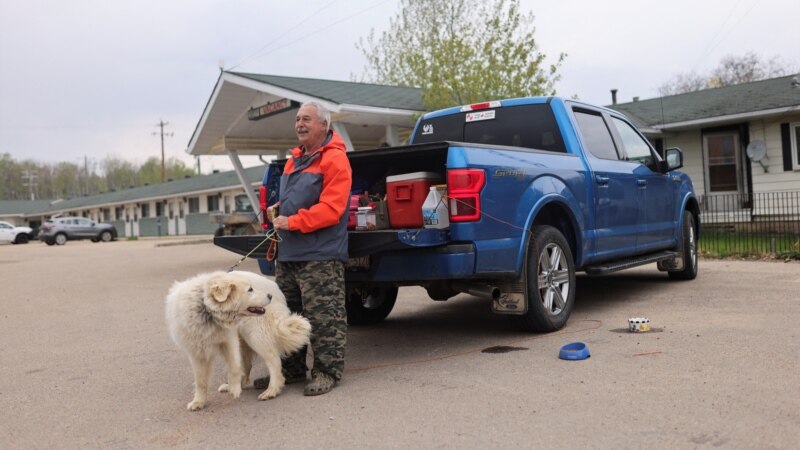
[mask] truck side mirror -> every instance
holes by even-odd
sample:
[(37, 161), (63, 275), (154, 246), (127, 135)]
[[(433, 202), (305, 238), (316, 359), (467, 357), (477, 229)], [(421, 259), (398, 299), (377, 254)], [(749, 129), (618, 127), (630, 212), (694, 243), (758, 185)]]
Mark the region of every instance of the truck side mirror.
[(665, 152), (666, 171), (676, 170), (683, 167), (683, 156), (682, 151), (678, 148), (668, 148)]

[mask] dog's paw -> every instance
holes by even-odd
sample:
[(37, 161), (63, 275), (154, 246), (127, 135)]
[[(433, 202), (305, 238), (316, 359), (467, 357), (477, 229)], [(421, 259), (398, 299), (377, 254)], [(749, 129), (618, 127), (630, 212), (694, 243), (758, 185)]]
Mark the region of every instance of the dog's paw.
[(231, 385), (227, 383), (223, 383), (218, 387), (218, 392), (223, 393), (231, 393), (234, 398), (239, 398), (241, 394), (242, 390), (241, 385), (235, 386)]
[(203, 408), (205, 404), (205, 402), (200, 400), (193, 400), (187, 404), (187, 409), (191, 411), (197, 411)]
[(282, 389), (282, 387), (274, 388), (270, 387), (261, 393), (258, 397), (259, 400), (268, 400), (274, 398), (278, 395), (279, 395)]

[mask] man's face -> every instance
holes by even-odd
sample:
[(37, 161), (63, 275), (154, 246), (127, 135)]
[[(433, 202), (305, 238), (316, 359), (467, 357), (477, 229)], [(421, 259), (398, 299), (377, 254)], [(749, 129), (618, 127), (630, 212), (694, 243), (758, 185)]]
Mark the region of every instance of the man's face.
[(327, 135), (328, 124), (319, 118), (316, 106), (312, 105), (304, 105), (298, 111), (296, 118), (295, 128), (299, 143), (304, 146), (307, 150), (313, 150), (321, 146), (322, 143)]

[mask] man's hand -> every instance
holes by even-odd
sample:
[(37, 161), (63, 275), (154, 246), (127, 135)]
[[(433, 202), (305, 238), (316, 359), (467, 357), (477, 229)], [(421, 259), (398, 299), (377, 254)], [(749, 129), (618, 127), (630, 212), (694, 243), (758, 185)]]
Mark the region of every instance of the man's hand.
[(284, 216), (277, 216), (272, 222), (274, 229), (278, 230), (283, 229), (284, 229), (288, 230), (289, 228), (288, 217)]
[(266, 209), (266, 214), (267, 220), (272, 223), (278, 214), (278, 206), (276, 205), (272, 205)]

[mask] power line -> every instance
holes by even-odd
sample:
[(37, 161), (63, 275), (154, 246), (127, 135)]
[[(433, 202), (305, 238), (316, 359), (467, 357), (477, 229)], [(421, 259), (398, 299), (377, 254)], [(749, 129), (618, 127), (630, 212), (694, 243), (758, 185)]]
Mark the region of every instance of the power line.
[[(275, 47), (257, 56), (262, 57), (298, 42), (320, 33), (330, 28), (364, 13), (390, 1), (391, 0), (385, 0), (361, 10), (351, 15), (337, 21), (330, 23), (326, 26), (318, 29), (311, 33), (306, 34), (281, 46)], [(230, 68), (232, 69), (242, 64), (242, 62)], [(255, 54), (248, 59), (256, 58)]]
[[(716, 33), (714, 37), (710, 40), (707, 48), (694, 64), (693, 69), (703, 60), (719, 45), (726, 39), (730, 32), (734, 30), (741, 20), (745, 18), (762, 0), (757, 0), (735, 21), (720, 37), (720, 35), (728, 21), (732, 16), (735, 9), (738, 8), (739, 2), (737, 1), (736, 5), (732, 8), (727, 17)], [(719, 39), (717, 40), (718, 35)]]
[(262, 51), (279, 41), (288, 34), (288, 33), (317, 15), (338, 1), (339, 0), (333, 0), (309, 16), (292, 26), (283, 31), (279, 36), (261, 47), (249, 56), (246, 57), (236, 64), (235, 64), (227, 70), (231, 70), (243, 64), (247, 61), (257, 56)]

